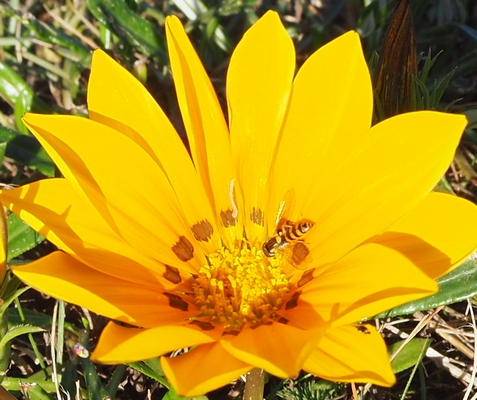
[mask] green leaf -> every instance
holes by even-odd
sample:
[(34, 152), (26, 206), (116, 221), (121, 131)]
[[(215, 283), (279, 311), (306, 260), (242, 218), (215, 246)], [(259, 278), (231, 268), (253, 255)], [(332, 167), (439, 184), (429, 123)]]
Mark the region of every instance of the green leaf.
[[(51, 328), (52, 322), (52, 317), (49, 315), (27, 309), (22, 310), (23, 315), (24, 319), (20, 316), (18, 308), (11, 308), (11, 307), (6, 310), (7, 311), (8, 321), (10, 327), (14, 325), (27, 324), (37, 326), (43, 328)], [(78, 336), (79, 329), (69, 322), (65, 322), (65, 329), (70, 332), (74, 335)], [(30, 288), (28, 287), (22, 287), (22, 292)], [(15, 297), (19, 297), (19, 294), (16, 294)]]
[(10, 214), (7, 219), (8, 229), (8, 246), (7, 261), (9, 261), (16, 257), (35, 247), (44, 240), (43, 236), (36, 232), (18, 217), (14, 214)]
[(173, 0), (173, 2), (184, 14), (189, 20), (194, 21), (200, 20), (202, 22), (206, 24), (206, 35), (210, 41), (212, 38), (218, 47), (226, 53), (230, 53), (233, 48), (232, 42), (225, 32), (225, 31), (219, 23), (218, 19), (212, 15), (205, 4), (200, 0)]
[[(86, 387), (88, 394), (88, 398), (91, 400), (101, 400), (112, 397), (107, 391), (102, 384), (95, 367), (93, 363), (91, 362), (89, 357), (84, 358), (80, 358), (80, 361), (84, 376)], [(86, 351), (90, 352), (88, 338), (89, 340), (89, 335), (87, 329), (81, 329), (78, 336), (78, 342)]]
[(5, 63), (0, 61), (0, 92), (3, 96), (9, 103), (13, 107), (24, 97), (31, 98), (33, 95), (33, 91), (20, 75), (9, 66)]
[(477, 30), (474, 29), (467, 25), (459, 23), (451, 23), (450, 25), (455, 27), (459, 29), (466, 34), (467, 34), (470, 39), (477, 43)]
[(37, 385), (41, 387), (49, 392), (55, 392), (55, 384), (54, 382), (37, 379), (25, 378), (26, 377), (19, 378), (15, 378), (7, 376), (3, 382), (2, 381), (2, 386), (6, 389), (10, 391), (16, 390), (20, 390), (21, 384), (31, 384), (32, 387)]
[(463, 111), (463, 114), (467, 117), (468, 121), (468, 124), (467, 129), (476, 128), (477, 126), (477, 108), (473, 108), (471, 109), (470, 109)]
[(10, 304), (14, 302), (16, 298), (18, 298), (21, 294), (30, 289), (30, 287), (26, 286), (8, 294), (3, 298), (3, 302), (0, 306), (0, 316), (4, 314)]
[[(417, 364), (422, 360), (425, 355), (427, 350), (431, 344), (431, 340), (429, 339), (414, 338), (408, 342), (404, 348), (398, 353), (391, 363), (393, 371), (396, 374), (405, 370), (412, 367)], [(388, 347), (388, 353), (391, 355), (395, 353), (400, 347), (404, 341), (400, 341), (393, 344)]]
[(12, 8), (6, 8), (5, 10), (6, 14), (15, 18), (21, 22), (26, 28), (34, 33), (37, 39), (54, 45), (58, 47), (62, 47), (67, 49), (80, 58), (82, 62), (86, 62), (90, 56), (90, 51), (81, 41), (74, 37), (64, 33), (64, 30), (55, 28), (52, 24), (48, 24), (31, 17), (32, 16), (25, 17), (23, 13)]
[(440, 289), (439, 292), (431, 296), (402, 305), (392, 309), (384, 313), (379, 314), (376, 318), (385, 318), (413, 314), (414, 312), (428, 310), (444, 305), (452, 304), (476, 295), (477, 293), (477, 269), (475, 259), (471, 257), (459, 267), (453, 271), (437, 280)]
[(190, 398), (186, 398), (178, 395), (175, 391), (175, 390), (171, 388), (162, 399), (163, 400), (206, 400), (209, 398), (205, 396), (199, 396)]
[(147, 55), (156, 57), (163, 62), (167, 61), (165, 40), (161, 32), (151, 22), (137, 14), (129, 7), (126, 1), (122, 0), (86, 0), (86, 4), (89, 10), (93, 15), (97, 19), (120, 37), (129, 41), (134, 47), (138, 48)]
[(164, 385), (165, 387), (170, 388), (170, 384), (165, 377), (160, 366), (159, 360), (160, 359), (156, 358), (151, 359), (139, 362), (129, 363), (128, 365), (132, 368), (157, 381)]
[(7, 346), (10, 341), (19, 336), (30, 333), (35, 333), (42, 332), (45, 330), (39, 327), (28, 325), (19, 325), (13, 327), (7, 331), (5, 335), (0, 339), (0, 348)]
[(6, 156), (11, 158), (20, 163), (32, 169), (37, 170), (46, 176), (51, 177), (55, 176), (56, 166), (46, 152), (35, 138), (31, 136), (22, 135), (21, 133), (3, 126), (0, 126), (0, 142), (7, 142)]
[(6, 142), (1, 142), (0, 145), (0, 163), (2, 163), (5, 155), (7, 144)]
[(23, 322), (20, 316), (17, 308), (8, 308), (7, 312), (9, 324), (18, 325), (24, 323), (37, 326), (46, 328), (51, 327), (52, 323), (52, 317), (48, 315), (27, 309), (23, 309), (24, 318)]
[[(11, 391), (19, 391), (21, 387), (27, 388), (27, 392), (30, 396), (30, 394), (35, 393), (41, 388), (49, 392), (55, 392), (55, 386), (54, 382), (50, 381), (40, 380), (36, 380), (29, 378), (24, 377), (20, 378), (8, 377), (8, 375), (2, 383), (2, 385), (6, 390)], [(28, 397), (31, 399), (36, 398), (34, 399), (42, 398), (49, 399), (53, 399), (49, 397)], [(39, 389), (34, 389), (38, 387)]]

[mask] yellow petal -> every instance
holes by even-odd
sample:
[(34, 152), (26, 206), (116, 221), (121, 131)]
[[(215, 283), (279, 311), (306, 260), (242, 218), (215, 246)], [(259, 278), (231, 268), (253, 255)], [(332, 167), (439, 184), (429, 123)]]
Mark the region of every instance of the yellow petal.
[(317, 271), (313, 280), (303, 286), (296, 307), (280, 312), (281, 315), (295, 325), (305, 329), (311, 329), (330, 324), (336, 326), (352, 323), (379, 313), (401, 304), (436, 293), (438, 288), (437, 283), (428, 277), (413, 263), (398, 251), (373, 243), (362, 245), (334, 264)]
[(477, 209), (473, 203), (458, 197), (441, 193), (431, 193), (417, 206), (408, 212), (388, 229), (387, 231), (371, 240), (372, 242), (379, 243), (392, 248), (402, 253), (417, 265), (424, 272), (430, 277), (435, 279), (451, 271), (472, 254), (477, 247), (477, 236), (468, 233), (477, 225)]
[(398, 115), (374, 126), (363, 138), (353, 154), (344, 160), (338, 158), (329, 164), (336, 169), (330, 168), (318, 172), (312, 186), (312, 190), (303, 207), (303, 215), (316, 223), (316, 228), (310, 232), (308, 238), (316, 265), (325, 264), (338, 259), (364, 241), (382, 232), (406, 212), (418, 204), (431, 190), (446, 170), (453, 156), (466, 122), (465, 116), (461, 116), (428, 111)]
[[(187, 36), (181, 23), (177, 17), (171, 16), (166, 19), (166, 31), (170, 62), (179, 103), (193, 158), (209, 197), (210, 203), (214, 204), (216, 216), (233, 211), (231, 203), (230, 187), (232, 180), (236, 180), (235, 171), (233, 163), (228, 130), (224, 116), (213, 87), (203, 67), (201, 62)], [(234, 243), (235, 239), (241, 238), (243, 229), (237, 219), (234, 225), (230, 225), (222, 219), (218, 221), (224, 232), (230, 231), (222, 237), (230, 236), (229, 243)]]
[(96, 361), (108, 364), (114, 364), (144, 360), (159, 356), (177, 349), (215, 341), (214, 335), (209, 332), (202, 331), (191, 326), (165, 326), (148, 329), (141, 329), (129, 328), (120, 326), (113, 322), (110, 322), (103, 331), (101, 335), (97, 346), (92, 355), (92, 359)]
[[(144, 254), (161, 262), (193, 271), (205, 263), (200, 247), (193, 237), (189, 227), (182, 217), (182, 211), (167, 178), (151, 157), (128, 137), (106, 126), (84, 118), (68, 116), (52, 116), (32, 114), (26, 114), (24, 120), (55, 162), (71, 185), (86, 201), (90, 201), (111, 227), (128, 243)], [(172, 247), (178, 243), (182, 235), (192, 244), (196, 244), (192, 258), (184, 262), (172, 251)], [(134, 168), (124, 167), (128, 159)]]
[(264, 214), (268, 193), (267, 182), (278, 136), (288, 103), (295, 66), (295, 55), (292, 41), (281, 23), (277, 13), (269, 11), (247, 31), (232, 55), (227, 77), (227, 95), (232, 149), (244, 202), (244, 221), (248, 239), (251, 241), (264, 239)]
[(158, 274), (165, 272), (165, 267), (156, 261), (145, 256), (129, 245), (114, 231), (110, 227), (92, 205), (78, 196), (65, 179), (47, 179), (14, 189), (1, 191), (1, 197), (5, 205), (19, 216), (33, 228), (62, 250), (74, 255), (92, 267), (112, 276), (148, 285), (158, 280)]
[(185, 397), (193, 397), (198, 396), (219, 388), (227, 384), (250, 371), (253, 367), (235, 358), (225, 351), (219, 343), (212, 343), (199, 346), (190, 351), (185, 354), (172, 358), (161, 357), (161, 365), (166, 376), (178, 394)]
[(303, 363), (315, 346), (320, 337), (319, 333), (301, 330), (279, 323), (274, 323), (271, 325), (264, 325), (260, 326), (255, 329), (247, 329), (243, 331), (235, 337), (225, 338), (221, 343), (225, 350), (236, 358), (256, 367), (261, 368), (273, 375), (286, 378), (298, 375), (302, 367)]
[(372, 325), (365, 325), (366, 331), (359, 330), (356, 326), (346, 326), (327, 330), (313, 353), (305, 362), (304, 370), (325, 379), (332, 381), (370, 383), (388, 387), (393, 385), (396, 379), (392, 371), (386, 347), (381, 336)]
[(163, 289), (158, 285), (154, 286), (154, 282), (147, 286), (115, 278), (97, 271), (76, 260), (71, 256), (61, 252), (55, 252), (27, 265), (12, 267), (14, 274), (27, 284), (42, 292), (74, 304), (82, 306), (107, 317), (139, 326), (148, 327), (179, 323), (196, 314), (197, 310), (192, 306), (182, 310), (170, 306), (168, 297), (163, 294)]
[[(144, 150), (160, 167), (173, 188), (189, 226), (193, 225), (205, 219), (215, 226), (212, 211), (199, 178), (184, 146), (172, 125), (156, 102), (139, 81), (101, 50), (96, 50), (93, 55), (92, 68), (88, 88), (88, 106), (90, 119), (94, 120), (111, 127), (128, 136)], [(220, 241), (215, 228), (212, 238), (204, 245), (211, 251), (215, 249)], [(124, 157), (124, 163), (131, 159), (136, 162), (132, 157)], [(136, 177), (138, 170), (143, 171), (134, 164)]]
[[(280, 202), (289, 189), (294, 188), (297, 202), (289, 217), (295, 221), (304, 217), (299, 214), (315, 183), (325, 171), (337, 168), (336, 160), (342, 160), (354, 150), (371, 125), (373, 102), (370, 75), (362, 50), (359, 35), (355, 32), (349, 32), (320, 48), (301, 67), (294, 81), (290, 104), (283, 130), (276, 159), (273, 165), (272, 180), (273, 184), (271, 198), (269, 202), (269, 210), (277, 210)], [(272, 212), (267, 215), (267, 219), (269, 231), (274, 228), (276, 215)], [(316, 202), (315, 207), (320, 208), (320, 202)]]

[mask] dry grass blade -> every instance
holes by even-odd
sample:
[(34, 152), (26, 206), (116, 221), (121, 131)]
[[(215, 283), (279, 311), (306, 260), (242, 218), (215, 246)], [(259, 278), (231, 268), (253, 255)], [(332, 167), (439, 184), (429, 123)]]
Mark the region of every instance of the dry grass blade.
[[(475, 350), (475, 340), (474, 343), (474, 353), (472, 358), (473, 360), (473, 365), (471, 377), (471, 382), (467, 387), (463, 400), (467, 400), (468, 399), (475, 384), (475, 379), (477, 371), (477, 359), (475, 355), (476, 351)], [(468, 303), (468, 309), (471, 316), (473, 330), (474, 332), (474, 338), (477, 337), (477, 328), (471, 300), (469, 298)], [(476, 397), (477, 395), (476, 393), (474, 397)]]

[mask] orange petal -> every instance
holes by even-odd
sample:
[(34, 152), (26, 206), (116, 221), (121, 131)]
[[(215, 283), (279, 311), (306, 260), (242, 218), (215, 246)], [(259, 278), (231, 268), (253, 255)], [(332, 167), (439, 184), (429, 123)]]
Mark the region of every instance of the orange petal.
[(366, 331), (360, 330), (355, 326), (345, 326), (327, 330), (313, 353), (305, 362), (304, 369), (310, 373), (331, 381), (370, 383), (388, 387), (393, 385), (396, 380), (391, 367), (386, 347), (381, 336), (372, 325), (364, 325)]
[(178, 349), (215, 341), (214, 335), (197, 329), (192, 326), (165, 326), (148, 329), (141, 329), (129, 328), (120, 326), (113, 322), (110, 322), (103, 331), (101, 335), (97, 346), (92, 355), (92, 359), (99, 362), (109, 364), (114, 364), (137, 361), (153, 358)]
[(243, 331), (236, 337), (226, 337), (221, 343), (225, 350), (238, 359), (246, 363), (265, 370), (271, 374), (279, 377), (286, 378), (298, 375), (302, 367), (303, 363), (315, 346), (320, 337), (319, 333), (299, 329), (279, 323), (274, 323), (271, 325), (264, 325), (260, 326), (255, 329), (247, 329)]
[(303, 287), (296, 306), (280, 312), (280, 315), (304, 329), (312, 329), (329, 324), (336, 326), (352, 323), (407, 302), (430, 295), (436, 292), (438, 288), (437, 283), (422, 272), (418, 267), (402, 254), (390, 248), (376, 244), (366, 244), (357, 248), (334, 264), (320, 270), (316, 271), (314, 279)]
[(468, 232), (477, 225), (477, 207), (472, 203), (459, 197), (441, 193), (431, 193), (417, 206), (408, 212), (383, 233), (370, 241), (390, 247), (402, 253), (418, 266), (429, 276), (435, 279), (451, 271), (472, 254), (477, 247), (477, 237)]
[(237, 359), (224, 350), (219, 343), (211, 343), (198, 346), (185, 354), (171, 358), (161, 357), (161, 365), (166, 376), (174, 388), (180, 396), (191, 397), (202, 395), (208, 392), (221, 387), (227, 384), (250, 371), (253, 367)]
[[(231, 181), (236, 180), (230, 144), (229, 132), (219, 103), (213, 87), (198, 56), (188, 38), (181, 23), (177, 17), (171, 16), (166, 19), (166, 30), (170, 61), (177, 95), (193, 158), (209, 197), (210, 203), (215, 205), (215, 212), (219, 217), (223, 212), (233, 212), (229, 193)], [(230, 244), (234, 243), (236, 238), (241, 238), (243, 229), (237, 220), (234, 225), (224, 224), (222, 220), (220, 224), (224, 233), (223, 237), (229, 237)]]
[[(92, 68), (88, 88), (88, 100), (89, 118), (109, 126), (131, 138), (133, 142), (139, 145), (160, 168), (172, 187), (190, 227), (203, 220), (207, 220), (215, 227), (215, 222), (210, 205), (199, 178), (188, 154), (179, 136), (168, 119), (152, 97), (140, 82), (126, 70), (100, 49), (93, 53)], [(208, 243), (203, 244), (210, 251), (214, 250), (219, 243), (219, 238), (215, 229), (213, 234)], [(137, 164), (132, 168), (136, 175), (138, 170), (143, 171)], [(137, 163), (131, 154), (126, 153), (133, 164)], [(193, 203), (189, 200), (194, 197)]]
[[(131, 139), (105, 125), (83, 118), (69, 116), (26, 114), (23, 119), (53, 159), (71, 185), (86, 201), (90, 201), (111, 227), (128, 243), (142, 253), (161, 262), (193, 271), (205, 263), (202, 252), (194, 251), (195, 261), (191, 258), (188, 263), (179, 259), (172, 249), (182, 235), (191, 243), (196, 243), (194, 250), (200, 250), (187, 224), (182, 218), (183, 214), (174, 192), (167, 178), (151, 157)], [(127, 158), (134, 164), (134, 168), (125, 168), (124, 162)], [(104, 149), (108, 149), (106, 160)]]
[(264, 240), (264, 214), (268, 193), (267, 182), (278, 136), (287, 107), (295, 66), (295, 54), (292, 41), (281, 23), (277, 13), (269, 11), (247, 31), (232, 55), (227, 77), (227, 96), (229, 112), (229, 122), (233, 154), (236, 165), (240, 187), (244, 201), (244, 221), (248, 239), (252, 242), (257, 239)]
[[(362, 50), (359, 35), (355, 32), (348, 32), (317, 50), (301, 67), (294, 81), (290, 104), (280, 141), (276, 159), (273, 165), (272, 181), (273, 185), (268, 209), (276, 211), (286, 192), (293, 188), (296, 194), (296, 206), (289, 216), (294, 221), (304, 217), (300, 213), (305, 202), (322, 173), (328, 170), (334, 171), (338, 166), (335, 160), (343, 160), (357, 147), (364, 134), (370, 129), (373, 108), (372, 87), (369, 71)], [(276, 214), (270, 213), (267, 217), (269, 231), (275, 227)], [(316, 202), (315, 207), (320, 208), (320, 202)]]
[(308, 238), (316, 265), (325, 264), (338, 259), (366, 240), (381, 233), (406, 212), (418, 204), (431, 190), (446, 170), (452, 158), (466, 123), (465, 117), (461, 116), (428, 111), (397, 115), (374, 126), (362, 139), (352, 155), (345, 159), (338, 158), (329, 164), (336, 167), (320, 171), (312, 185), (314, 193), (309, 195), (303, 207), (303, 215), (316, 223), (315, 229), (309, 233)]
[(174, 308), (169, 305), (169, 298), (163, 294), (164, 290), (158, 285), (154, 286), (154, 282), (146, 286), (115, 278), (97, 271), (61, 252), (55, 252), (27, 265), (12, 267), (13, 272), (25, 283), (40, 291), (74, 304), (82, 306), (107, 317), (139, 326), (147, 327), (179, 323), (198, 313), (194, 306), (189, 305), (188, 309), (182, 309)]

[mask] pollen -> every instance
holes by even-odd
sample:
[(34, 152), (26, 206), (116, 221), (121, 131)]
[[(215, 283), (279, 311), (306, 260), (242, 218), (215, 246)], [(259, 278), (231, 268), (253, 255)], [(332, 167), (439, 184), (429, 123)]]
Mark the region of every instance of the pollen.
[(201, 268), (192, 285), (194, 292), (196, 306), (200, 309), (200, 314), (195, 318), (202, 322), (210, 322), (223, 328), (224, 333), (236, 334), (246, 325), (253, 327), (281, 320), (278, 311), (285, 306), (284, 299), (290, 291), (290, 284), (287, 277), (282, 270), (280, 257), (269, 258), (265, 256), (260, 246), (251, 246), (246, 242), (242, 242), (240, 246), (230, 250), (224, 247), (209, 256), (208, 263)]

